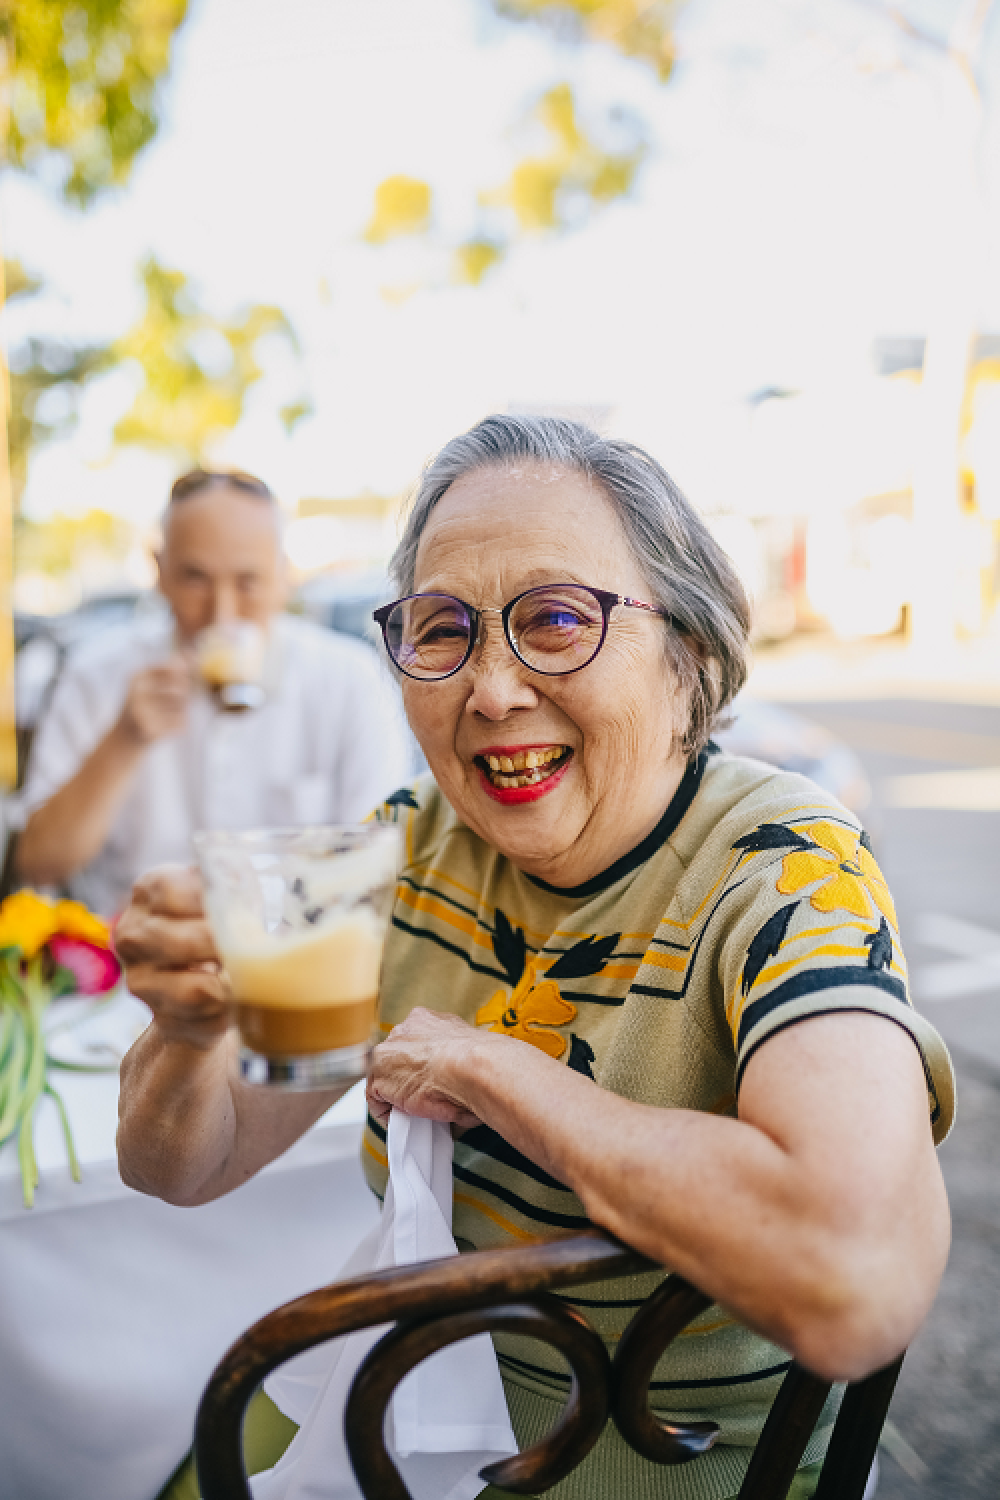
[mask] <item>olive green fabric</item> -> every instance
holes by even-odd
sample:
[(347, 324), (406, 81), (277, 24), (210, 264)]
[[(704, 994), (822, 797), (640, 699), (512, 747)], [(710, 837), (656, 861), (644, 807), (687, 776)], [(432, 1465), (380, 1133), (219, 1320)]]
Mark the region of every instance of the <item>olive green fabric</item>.
[[(285, 1451), (298, 1429), (262, 1391), (257, 1393), (249, 1407), (244, 1425), (244, 1455), (248, 1473), (252, 1475), (274, 1466)], [(199, 1491), (193, 1457), (189, 1455), (159, 1495), (156, 1500), (199, 1500)], [(820, 1464), (811, 1464), (799, 1471), (788, 1494), (788, 1500), (810, 1500), (819, 1480)], [(503, 1500), (512, 1493), (491, 1486), (481, 1493), (480, 1500)], [(605, 1500), (624, 1500), (625, 1491), (607, 1491)], [(571, 1485), (571, 1478), (563, 1485)]]
[[(297, 1426), (276, 1407), (263, 1391), (258, 1391), (249, 1406), (244, 1424), (244, 1458), (248, 1474), (253, 1475), (273, 1467), (285, 1451), (298, 1430)], [(193, 1455), (189, 1454), (158, 1496), (156, 1500), (199, 1500), (199, 1489)]]
[[(821, 1466), (817, 1464), (812, 1464), (797, 1473), (787, 1494), (786, 1500), (811, 1500), (819, 1481)], [(480, 1493), (478, 1500), (513, 1500), (513, 1493), (491, 1486)], [(609, 1500), (624, 1500), (621, 1496), (609, 1497)], [(522, 1497), (521, 1500), (531, 1500), (531, 1497)], [(736, 1500), (736, 1496), (729, 1499)]]

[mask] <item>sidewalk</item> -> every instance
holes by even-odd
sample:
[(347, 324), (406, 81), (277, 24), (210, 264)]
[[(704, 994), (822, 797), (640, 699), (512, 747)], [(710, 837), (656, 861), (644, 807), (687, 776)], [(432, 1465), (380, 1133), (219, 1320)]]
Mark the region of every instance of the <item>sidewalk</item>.
[(969, 704), (1000, 705), (1000, 641), (988, 638), (953, 646), (932, 655), (916, 650), (900, 637), (874, 641), (841, 642), (830, 636), (802, 635), (778, 645), (758, 647), (748, 689), (756, 697), (786, 702), (894, 699), (905, 698)]

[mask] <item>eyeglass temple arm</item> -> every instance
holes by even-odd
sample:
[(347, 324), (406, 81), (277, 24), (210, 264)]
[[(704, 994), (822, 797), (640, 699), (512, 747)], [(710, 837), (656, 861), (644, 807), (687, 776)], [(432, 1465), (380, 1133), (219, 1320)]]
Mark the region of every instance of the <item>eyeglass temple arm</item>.
[(672, 614), (658, 606), (626, 596), (618, 595), (617, 600), (622, 606), (637, 608), (655, 613), (679, 629), (683, 628)]

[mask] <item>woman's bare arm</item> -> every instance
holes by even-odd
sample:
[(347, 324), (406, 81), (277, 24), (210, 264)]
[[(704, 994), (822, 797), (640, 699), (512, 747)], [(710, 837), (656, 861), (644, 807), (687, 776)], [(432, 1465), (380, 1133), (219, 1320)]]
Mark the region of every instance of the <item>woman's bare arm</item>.
[(200, 881), (195, 871), (173, 868), (155, 871), (138, 882), (116, 932), (116, 947), (123, 960), (130, 988), (153, 1009), (153, 1021), (123, 1061), (119, 1110), (118, 1151), (121, 1176), (129, 1186), (179, 1205), (196, 1205), (217, 1198), (237, 1187), (290, 1147), (349, 1087), (304, 1094), (290, 1094), (242, 1084), (235, 1069), (236, 1045), (227, 986), (203, 911)]
[(887, 1363), (908, 1344), (929, 1310), (947, 1257), (950, 1217), (929, 1128), (926, 1087), (916, 1048), (903, 1030), (878, 1016), (855, 1013), (817, 1017), (776, 1035), (752, 1057), (744, 1076), (737, 1119), (636, 1104), (606, 1091), (525, 1043), (469, 1027), (451, 1016), (415, 1010), (377, 1050), (368, 1094), (375, 1113), (393, 1106), (466, 1126), (482, 1120), (579, 1196), (591, 1220), (694, 1282), (748, 1324), (830, 1380), (858, 1378)]

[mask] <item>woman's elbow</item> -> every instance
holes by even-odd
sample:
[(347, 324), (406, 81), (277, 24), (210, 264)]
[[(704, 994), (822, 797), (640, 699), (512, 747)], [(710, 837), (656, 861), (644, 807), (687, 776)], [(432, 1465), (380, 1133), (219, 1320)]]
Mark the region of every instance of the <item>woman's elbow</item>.
[(799, 1363), (824, 1380), (857, 1381), (885, 1367), (905, 1351), (930, 1313), (944, 1270), (950, 1243), (950, 1225), (946, 1207), (943, 1215), (920, 1245), (901, 1245), (849, 1252), (839, 1257), (836, 1266), (817, 1264), (823, 1270), (804, 1287), (790, 1312), (785, 1342)]

